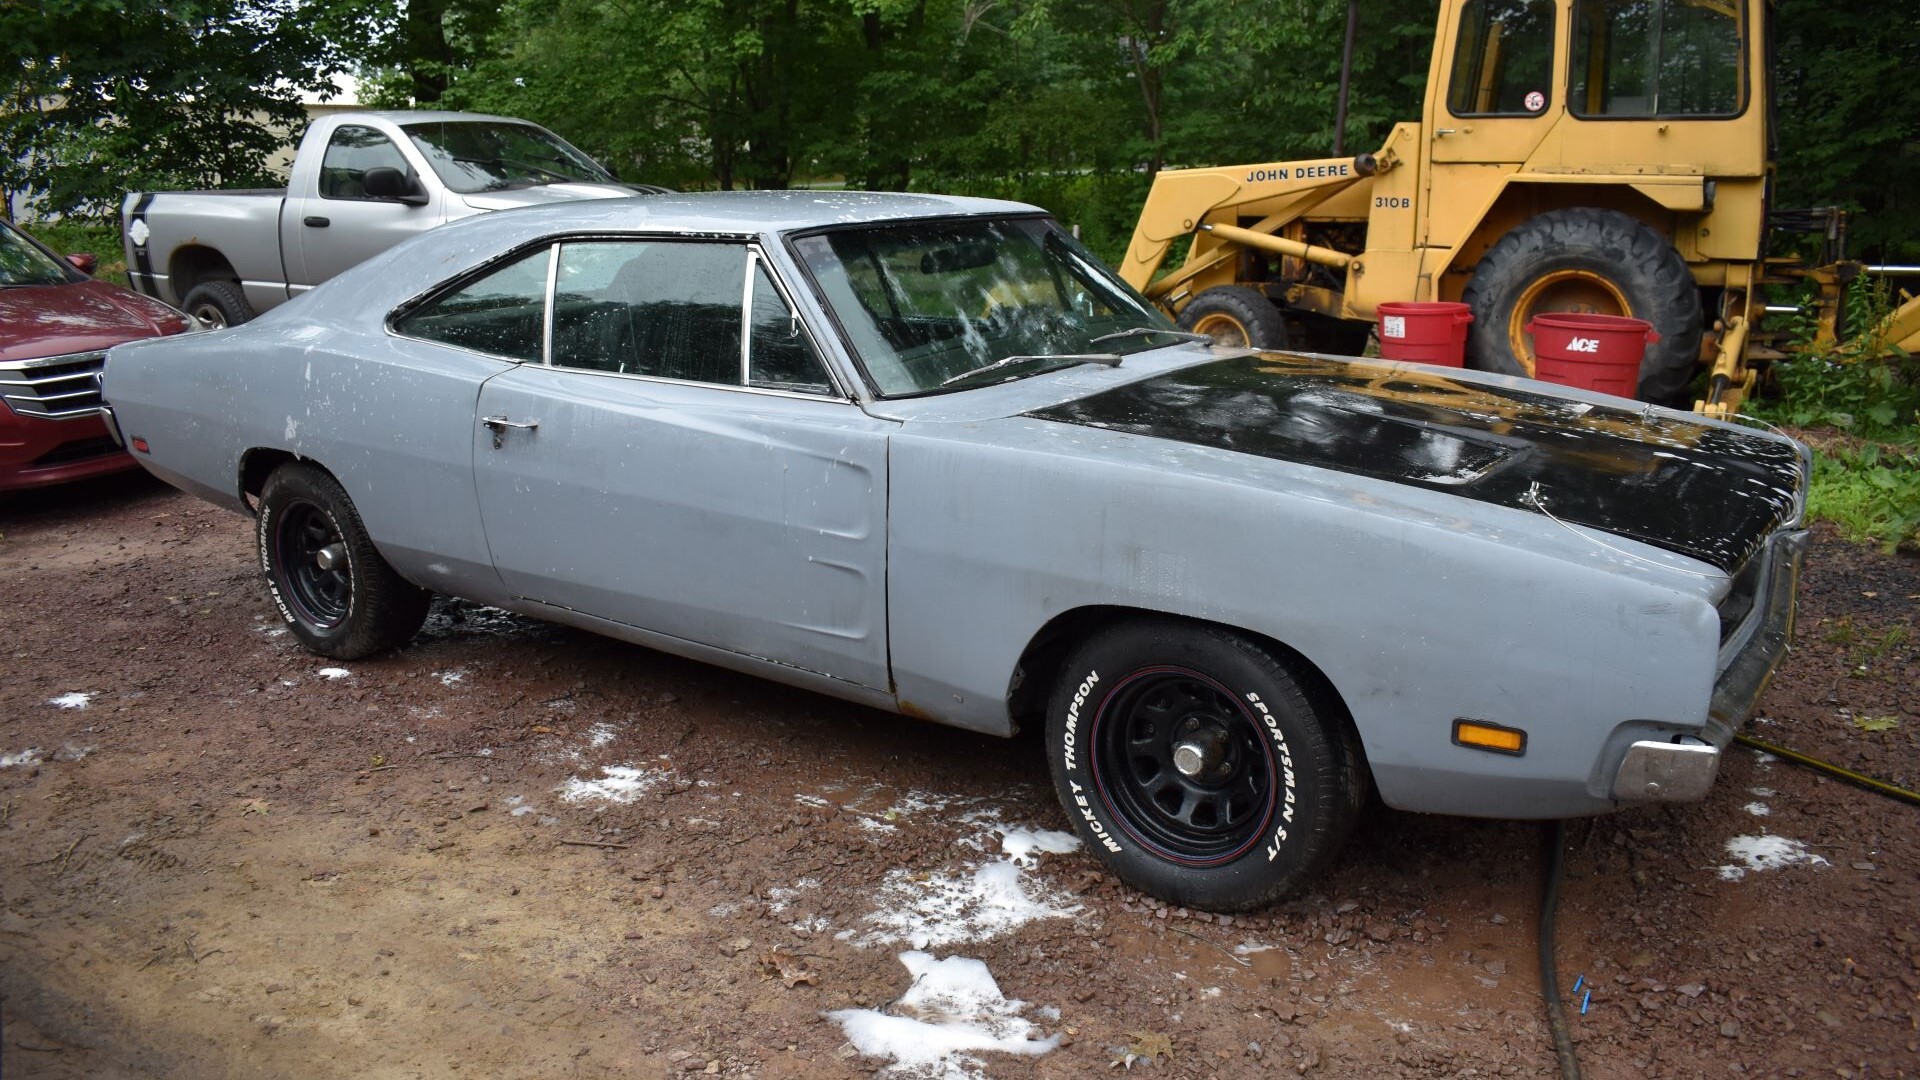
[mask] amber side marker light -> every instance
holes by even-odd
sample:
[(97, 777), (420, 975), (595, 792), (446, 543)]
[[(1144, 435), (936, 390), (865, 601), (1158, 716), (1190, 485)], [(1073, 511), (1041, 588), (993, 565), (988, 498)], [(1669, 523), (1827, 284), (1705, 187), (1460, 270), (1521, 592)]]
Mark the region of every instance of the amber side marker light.
[(150, 453), (148, 442), (143, 438), (135, 437), (130, 440), (132, 448), (136, 451), (142, 453)]
[(1456, 745), (1516, 756), (1524, 755), (1528, 735), (1525, 731), (1479, 721), (1461, 718), (1454, 721), (1452, 742)]

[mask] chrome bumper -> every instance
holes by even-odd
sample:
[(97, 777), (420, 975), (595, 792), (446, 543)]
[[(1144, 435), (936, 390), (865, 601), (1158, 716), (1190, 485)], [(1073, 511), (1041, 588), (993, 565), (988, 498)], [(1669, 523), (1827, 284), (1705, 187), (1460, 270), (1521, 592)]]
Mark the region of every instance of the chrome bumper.
[(111, 407), (103, 403), (98, 409), (109, 436), (117, 447), (127, 450), (127, 445), (113, 411)]

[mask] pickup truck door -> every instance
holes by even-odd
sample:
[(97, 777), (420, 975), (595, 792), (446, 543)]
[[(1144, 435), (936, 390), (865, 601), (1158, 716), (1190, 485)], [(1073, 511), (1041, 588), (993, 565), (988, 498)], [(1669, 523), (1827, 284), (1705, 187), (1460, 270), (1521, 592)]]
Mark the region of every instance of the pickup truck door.
[(481, 389), (474, 429), (476, 486), (494, 564), (511, 595), (883, 690), (889, 686), (884, 586), (887, 437), (897, 424), (871, 417), (839, 391), (758, 250), (736, 241), (643, 240), (563, 243), (555, 251), (547, 364), (525, 364), (490, 379)]
[(420, 179), (420, 170), (387, 134), (366, 125), (342, 124), (334, 129), (322, 153), (316, 177), (298, 196), (291, 195), (282, 219), (282, 244), (288, 260), (289, 292), (294, 295), (326, 280), (418, 233), (446, 221), (445, 189), (435, 181), (420, 184), (428, 199), (424, 205), (411, 205), (395, 200), (368, 197), (362, 183), (367, 170), (386, 166)]

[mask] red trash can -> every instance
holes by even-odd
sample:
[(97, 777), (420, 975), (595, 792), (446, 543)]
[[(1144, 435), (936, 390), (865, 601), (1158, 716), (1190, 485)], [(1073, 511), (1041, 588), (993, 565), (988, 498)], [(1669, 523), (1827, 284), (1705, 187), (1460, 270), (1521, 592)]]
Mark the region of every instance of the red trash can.
[(1378, 338), (1382, 358), (1455, 367), (1464, 367), (1464, 352), (1468, 326), (1473, 320), (1467, 304), (1454, 302), (1389, 302), (1378, 305)]
[(1647, 345), (1661, 339), (1647, 321), (1629, 317), (1564, 312), (1537, 314), (1523, 329), (1533, 336), (1536, 360), (1535, 379), (1632, 398), (1636, 396), (1641, 365)]

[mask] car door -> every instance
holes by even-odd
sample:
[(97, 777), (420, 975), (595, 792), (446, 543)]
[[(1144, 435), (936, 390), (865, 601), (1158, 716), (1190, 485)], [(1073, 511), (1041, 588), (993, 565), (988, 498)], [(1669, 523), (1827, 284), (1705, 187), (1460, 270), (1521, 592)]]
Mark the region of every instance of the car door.
[(420, 185), (419, 190), (432, 193), (422, 205), (366, 195), (363, 178), (369, 169), (387, 167), (416, 178), (419, 171), (387, 134), (365, 125), (343, 124), (334, 130), (325, 147), (314, 191), (289, 208), (288, 241), (290, 291), (298, 294), (445, 220), (444, 191), (440, 185)]
[(743, 242), (639, 239), (568, 241), (552, 247), (546, 363), (521, 365), (483, 384), (476, 421), (475, 474), (484, 525), (497, 570), (512, 595), (880, 689), (888, 687), (884, 599), (886, 439), (894, 424), (870, 417), (835, 387), (809, 336), (757, 249)]

